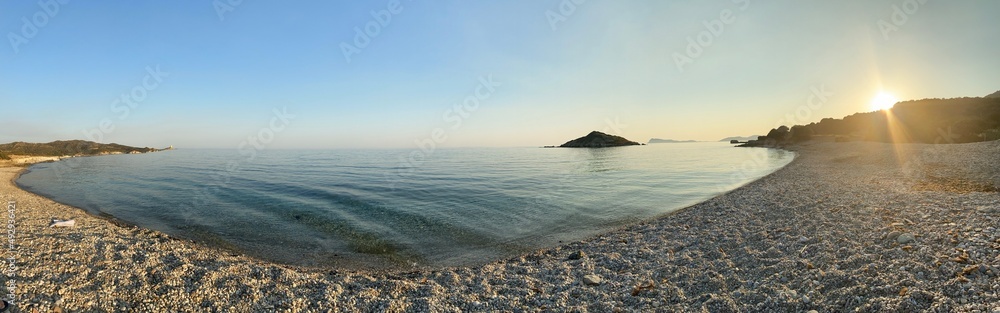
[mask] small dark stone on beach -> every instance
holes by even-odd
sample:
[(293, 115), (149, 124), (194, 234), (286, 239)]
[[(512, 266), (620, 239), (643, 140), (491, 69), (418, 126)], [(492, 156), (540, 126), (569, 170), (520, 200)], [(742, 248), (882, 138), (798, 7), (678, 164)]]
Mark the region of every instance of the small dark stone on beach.
[(576, 251), (568, 256), (567, 259), (568, 260), (578, 260), (587, 258), (587, 255), (582, 251)]

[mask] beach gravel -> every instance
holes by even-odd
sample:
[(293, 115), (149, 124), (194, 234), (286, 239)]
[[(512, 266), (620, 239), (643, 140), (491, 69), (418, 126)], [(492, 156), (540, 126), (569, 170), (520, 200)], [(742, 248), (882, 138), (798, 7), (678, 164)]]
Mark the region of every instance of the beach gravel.
[[(463, 312), (470, 311), (557, 312), (677, 311), (712, 312), (998, 312), (1000, 282), (1000, 197), (995, 186), (1000, 186), (1000, 142), (951, 145), (852, 143), (811, 143), (789, 147), (799, 156), (783, 169), (737, 189), (675, 213), (625, 227), (584, 240), (474, 267), (401, 269), (393, 271), (348, 271), (287, 266), (269, 263), (140, 228), (119, 225), (16, 188), (11, 182), (23, 167), (0, 167), (0, 197), (16, 203), (14, 250), (5, 245), (1, 266), (8, 271), (5, 280), (14, 282), (15, 302), (23, 311), (104, 312), (300, 312), (356, 311), (373, 312)], [(53, 218), (77, 219), (73, 228), (47, 228)]]

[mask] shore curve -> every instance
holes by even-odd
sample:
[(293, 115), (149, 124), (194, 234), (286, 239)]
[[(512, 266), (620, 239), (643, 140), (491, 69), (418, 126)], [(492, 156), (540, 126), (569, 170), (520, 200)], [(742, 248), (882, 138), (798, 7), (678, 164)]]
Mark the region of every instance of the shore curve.
[[(299, 268), (274, 264), (169, 237), (156, 231), (120, 226), (17, 188), (13, 181), (21, 167), (0, 167), (0, 194), (5, 202), (14, 202), (15, 250), (7, 249), (1, 265), (8, 270), (13, 255), (15, 268), (7, 280), (16, 282), (15, 303), (22, 309), (113, 312), (174, 310), (184, 312), (217, 311), (251, 312), (267, 310), (286, 312), (352, 311), (356, 310), (438, 312), (479, 311), (714, 311), (912, 311), (931, 310), (992, 312), (999, 309), (1000, 234), (995, 226), (1000, 224), (1000, 168), (991, 161), (1000, 153), (1000, 142), (945, 146), (866, 143), (817, 143), (791, 147), (798, 157), (780, 170), (722, 195), (662, 217), (632, 225), (585, 240), (475, 267), (432, 269), (410, 272), (349, 272)], [(77, 219), (75, 228), (48, 228), (52, 217)]]

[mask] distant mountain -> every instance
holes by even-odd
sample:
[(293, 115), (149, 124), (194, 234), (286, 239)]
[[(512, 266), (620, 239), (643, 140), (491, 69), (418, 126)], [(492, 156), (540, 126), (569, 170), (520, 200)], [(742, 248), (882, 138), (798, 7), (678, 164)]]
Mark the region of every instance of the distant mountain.
[(1000, 98), (1000, 91), (998, 91), (994, 93), (986, 96), (985, 98)]
[(85, 156), (115, 154), (128, 154), (145, 153), (159, 151), (159, 149), (149, 148), (141, 148), (133, 147), (117, 144), (103, 144), (94, 142), (78, 140), (70, 141), (56, 141), (48, 143), (35, 143), (17, 142), (5, 144), (0, 144), (0, 156), (18, 155), (31, 156)]
[(694, 140), (687, 140), (681, 141), (677, 140), (667, 139), (651, 138), (648, 142), (649, 144), (666, 143), (687, 143), (698, 142)]
[(625, 139), (623, 137), (611, 135), (596, 131), (594, 131), (588, 134), (588, 135), (569, 141), (559, 147), (582, 148), (597, 148), (634, 145), (640, 145), (639, 143)]
[(751, 140), (757, 140), (757, 138), (761, 136), (759, 135), (751, 135), (753, 136), (743, 137), (737, 137), (739, 136), (733, 137), (729, 137), (718, 140), (721, 142), (729, 142), (733, 140), (744, 142)]

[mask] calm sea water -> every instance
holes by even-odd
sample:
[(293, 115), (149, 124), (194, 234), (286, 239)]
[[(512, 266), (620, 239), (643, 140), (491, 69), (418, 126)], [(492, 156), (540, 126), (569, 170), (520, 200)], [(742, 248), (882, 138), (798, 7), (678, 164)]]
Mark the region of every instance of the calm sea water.
[(594, 149), (492, 148), (439, 149), (417, 162), (403, 161), (413, 150), (261, 151), (253, 160), (235, 150), (178, 150), (139, 155), (89, 157), (36, 165), (16, 181), (22, 188), (98, 215), (108, 215), (136, 225), (266, 259), (296, 265), (359, 268), (471, 265), (585, 237), (628, 223), (657, 216), (700, 202), (770, 173), (791, 161), (793, 153), (778, 150), (732, 147), (726, 143), (685, 143)]

